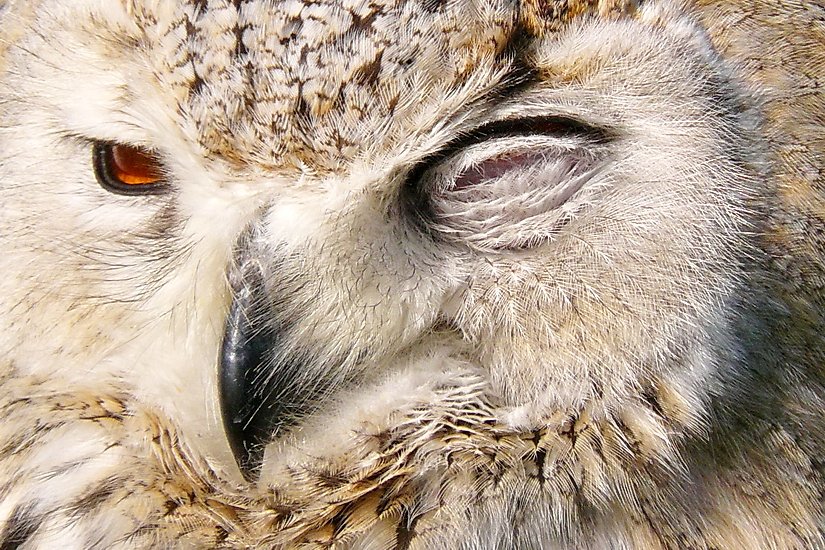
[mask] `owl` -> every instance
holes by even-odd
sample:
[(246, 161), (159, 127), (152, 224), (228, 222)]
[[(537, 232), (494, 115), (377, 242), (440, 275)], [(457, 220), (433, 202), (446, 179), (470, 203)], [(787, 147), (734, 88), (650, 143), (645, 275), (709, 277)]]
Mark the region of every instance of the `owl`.
[(144, 548), (426, 550), (696, 550), (825, 549), (825, 3), (815, 0), (0, 0), (0, 549), (140, 549)]

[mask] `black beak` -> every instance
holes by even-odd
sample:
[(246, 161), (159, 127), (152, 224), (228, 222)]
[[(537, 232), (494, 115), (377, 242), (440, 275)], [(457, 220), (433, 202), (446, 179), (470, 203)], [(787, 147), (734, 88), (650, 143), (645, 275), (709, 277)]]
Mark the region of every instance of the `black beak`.
[(261, 385), (255, 377), (260, 377), (269, 350), (273, 349), (274, 343), (271, 332), (267, 328), (266, 317), (267, 302), (263, 292), (262, 270), (254, 259), (241, 259), (230, 273), (230, 283), (233, 293), (233, 298), (227, 319), (221, 351), (219, 383), (220, 403), (226, 434), (237, 462), (245, 478), (249, 480), (256, 478), (262, 461), (265, 447), (273, 428), (269, 415), (263, 413), (267, 408), (266, 393), (254, 390)]
[(303, 278), (291, 275), (284, 260), (266, 244), (257, 242), (254, 229), (250, 229), (239, 241), (229, 275), (232, 300), (226, 322), (220, 357), (219, 390), (221, 411), (226, 434), (238, 465), (248, 482), (257, 479), (267, 445), (280, 433), (314, 411), (336, 387), (340, 387), (348, 382), (345, 364), (352, 352), (335, 354), (324, 348), (324, 341), (312, 338), (311, 312), (312, 302), (306, 302), (302, 292)]

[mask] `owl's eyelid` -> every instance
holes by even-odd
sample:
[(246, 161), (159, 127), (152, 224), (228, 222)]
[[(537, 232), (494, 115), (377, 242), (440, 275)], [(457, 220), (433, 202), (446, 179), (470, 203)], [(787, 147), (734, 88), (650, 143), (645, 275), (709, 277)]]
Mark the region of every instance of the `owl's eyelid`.
[(436, 152), (426, 157), (416, 164), (409, 172), (406, 179), (408, 185), (415, 185), (427, 171), (450, 158), (460, 151), (489, 140), (530, 136), (544, 136), (560, 138), (578, 138), (585, 144), (604, 145), (616, 139), (613, 131), (607, 128), (594, 126), (573, 117), (552, 116), (535, 116), (495, 120), (463, 133)]
[(601, 148), (616, 140), (616, 133), (609, 128), (592, 125), (570, 116), (549, 116), (533, 116), (495, 120), (463, 133), (448, 143), (438, 151), (422, 159), (407, 173), (401, 196), (402, 207), (408, 214), (413, 225), (423, 233), (430, 234), (434, 219), (432, 188), (426, 184), (426, 174), (449, 160), (463, 150), (490, 140), (534, 136), (543, 136), (578, 141), (582, 148)]
[(609, 129), (592, 125), (573, 117), (565, 116), (552, 115), (548, 116), (534, 116), (514, 118), (508, 118), (492, 121), (468, 132), (455, 140), (462, 148), (495, 137), (503, 137), (533, 135), (543, 135), (559, 137), (569, 137), (573, 136), (583, 138), (589, 142), (600, 143), (605, 143), (613, 140), (613, 134)]

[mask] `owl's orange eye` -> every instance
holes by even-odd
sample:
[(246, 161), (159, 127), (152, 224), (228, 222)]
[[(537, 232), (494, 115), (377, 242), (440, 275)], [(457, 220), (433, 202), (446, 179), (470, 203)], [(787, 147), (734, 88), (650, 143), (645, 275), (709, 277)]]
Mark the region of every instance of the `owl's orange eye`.
[(104, 142), (96, 142), (93, 149), (93, 162), (96, 176), (101, 186), (112, 192), (131, 195), (144, 194), (161, 194), (167, 189), (162, 162), (156, 153), (142, 148), (114, 143)]

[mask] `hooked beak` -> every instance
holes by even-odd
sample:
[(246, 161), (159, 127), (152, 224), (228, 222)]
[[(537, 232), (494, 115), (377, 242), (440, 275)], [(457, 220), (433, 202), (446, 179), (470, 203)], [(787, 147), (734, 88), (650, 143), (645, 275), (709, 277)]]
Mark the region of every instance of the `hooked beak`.
[(239, 258), (230, 272), (230, 285), (233, 296), (226, 322), (220, 357), (219, 386), (220, 404), (225, 431), (235, 458), (245, 478), (250, 481), (256, 477), (262, 463), (265, 446), (278, 424), (277, 414), (272, 414), (272, 403), (268, 403), (266, 392), (256, 391), (256, 386), (265, 368), (268, 354), (274, 347), (277, 339), (266, 323), (268, 302), (263, 294), (263, 277), (259, 263), (252, 258)]

